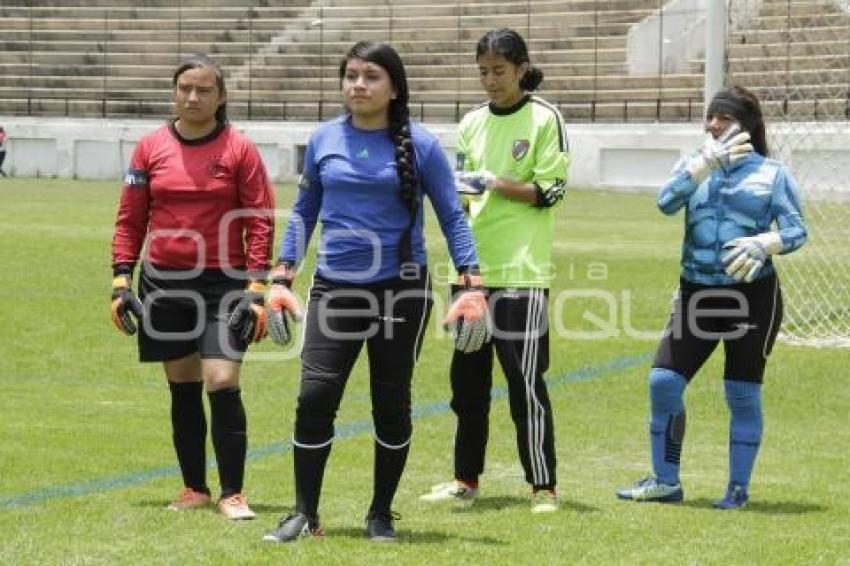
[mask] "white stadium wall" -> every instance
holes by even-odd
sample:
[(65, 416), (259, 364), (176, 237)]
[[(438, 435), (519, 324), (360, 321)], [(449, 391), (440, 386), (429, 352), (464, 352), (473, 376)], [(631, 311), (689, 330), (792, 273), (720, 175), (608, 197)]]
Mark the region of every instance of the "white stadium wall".
[[(15, 176), (36, 176), (89, 179), (121, 179), (138, 138), (160, 125), (159, 121), (0, 117), (8, 135), (8, 152), (4, 170)], [(642, 124), (567, 124), (572, 160), (570, 184), (574, 186), (633, 190), (657, 188), (680, 156), (692, 150), (703, 138), (698, 124), (664, 123)], [(805, 171), (810, 185), (802, 187), (805, 192), (819, 193), (821, 185), (842, 197), (850, 197), (850, 122), (813, 124), (808, 127), (804, 143), (796, 143), (792, 154), (779, 156), (794, 169)], [(299, 157), (315, 124), (286, 122), (236, 122), (236, 127), (243, 131), (257, 144), (272, 178), (279, 181), (292, 180), (297, 176)], [(456, 129), (455, 124), (426, 124), (437, 135), (452, 164)], [(770, 131), (773, 140), (795, 134), (782, 125)]]

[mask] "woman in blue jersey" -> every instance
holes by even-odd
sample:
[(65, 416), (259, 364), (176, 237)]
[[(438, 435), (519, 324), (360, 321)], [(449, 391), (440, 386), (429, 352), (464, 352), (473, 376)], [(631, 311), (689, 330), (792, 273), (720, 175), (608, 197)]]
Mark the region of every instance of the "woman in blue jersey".
[(665, 215), (685, 209), (685, 227), (680, 284), (667, 328), (658, 349), (649, 377), (651, 406), (650, 437), (654, 475), (637, 482), (636, 486), (618, 491), (618, 498), (640, 501), (679, 502), (685, 496), (679, 479), (679, 463), (685, 429), (684, 393), (688, 384), (722, 339), (725, 351), (724, 383), (726, 400), (731, 414), (729, 441), (729, 480), (725, 496), (713, 504), (718, 509), (737, 509), (746, 506), (751, 475), (762, 437), (761, 388), (765, 366), (781, 323), (783, 311), (781, 291), (771, 256), (793, 252), (804, 244), (807, 235), (797, 186), (784, 164), (769, 158), (764, 122), (757, 97), (742, 87), (734, 87), (718, 92), (707, 109), (705, 129), (710, 135), (700, 150), (680, 161), (658, 195), (658, 206)]
[[(278, 266), (273, 271), (269, 304), (272, 311), (271, 334), (279, 343), (287, 340), (286, 316), (303, 316), (290, 287), (318, 219), (323, 223), (317, 265), (309, 295), (303, 350), (301, 382), (293, 440), (296, 510), (263, 539), (279, 543), (324, 534), (317, 514), (323, 474), (334, 436), (334, 420), (348, 376), (364, 344), (368, 352), (375, 438), (373, 498), (366, 519), (366, 534), (374, 541), (396, 541), (391, 504), (407, 458), (412, 429), (410, 408), (411, 378), (432, 305), (423, 238), (423, 196), (429, 196), (459, 272), (470, 278), (479, 268), (474, 243), (455, 194), (453, 174), (435, 136), (409, 121), (407, 80), (403, 64), (395, 50), (387, 44), (359, 42), (348, 52), (339, 69), (343, 97), (348, 113), (319, 127), (312, 135), (306, 151), (298, 197), (282, 243)], [(485, 324), (487, 309), (482, 291), (470, 288), (461, 294), (449, 310), (445, 323), (461, 318), (475, 330)]]
[(494, 321), (493, 340), (474, 353), (459, 343), (451, 363), (452, 408), (458, 419), (454, 443), (454, 481), (436, 485), (420, 499), (431, 502), (448, 501), (472, 502), (479, 494), (479, 477), (484, 472), (494, 359), (499, 361), (507, 381), (511, 416), (515, 426), (517, 451), (530, 489), (532, 513), (557, 511), (554, 421), (544, 376), (549, 364), (548, 293), (553, 274), (551, 258), (552, 235), (557, 206), (562, 201), (570, 158), (563, 121), (557, 109), (542, 98), (531, 94), (543, 80), (542, 72), (531, 65), (525, 41), (512, 29), (498, 29), (485, 34), (476, 45), (476, 62), (489, 100), (465, 115), (458, 129), (458, 189), (466, 203), (480, 258), (480, 272)]

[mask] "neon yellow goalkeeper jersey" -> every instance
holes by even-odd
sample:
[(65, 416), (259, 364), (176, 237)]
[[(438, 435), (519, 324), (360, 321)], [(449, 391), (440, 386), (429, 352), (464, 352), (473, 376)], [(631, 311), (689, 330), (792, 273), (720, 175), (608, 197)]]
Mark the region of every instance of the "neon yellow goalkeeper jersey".
[(484, 104), (466, 114), (459, 125), (457, 149), (458, 153), (458, 169), (469, 171), (489, 171), (497, 176), (537, 185), (537, 203), (530, 203), (510, 200), (492, 191), (485, 191), (481, 196), (472, 196), (463, 204), (476, 240), (483, 282), (486, 287), (530, 288), (548, 288), (555, 274), (551, 258), (551, 250), (555, 207), (563, 197), (570, 160), (569, 147), (562, 117), (556, 108), (539, 97), (528, 95), (511, 108), (503, 109)]

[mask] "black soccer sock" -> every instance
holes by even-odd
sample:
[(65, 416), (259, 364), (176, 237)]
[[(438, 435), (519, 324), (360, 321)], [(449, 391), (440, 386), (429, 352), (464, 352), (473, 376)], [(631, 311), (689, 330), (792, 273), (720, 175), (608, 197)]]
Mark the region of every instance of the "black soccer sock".
[(370, 508), (370, 513), (377, 512), (389, 512), (401, 477), (406, 464), (409, 450), (409, 442), (400, 447), (389, 448), (375, 441), (374, 472), (373, 499)]
[(211, 418), (212, 440), (218, 466), (222, 497), (226, 497), (242, 491), (247, 450), (247, 421), (238, 386), (208, 393), (211, 410)]
[(184, 485), (200, 492), (210, 493), (206, 483), (206, 455), (205, 451), (207, 428), (202, 396), (203, 384), (199, 382), (190, 382), (184, 383), (168, 382), (171, 393), (171, 416), (173, 431), (173, 440), (174, 446), (183, 477)]
[(293, 448), (295, 467), (294, 465), (296, 500), (296, 510), (312, 519), (318, 519), (318, 508), (324, 473), (332, 445), (329, 443), (324, 446), (306, 448), (297, 446)]

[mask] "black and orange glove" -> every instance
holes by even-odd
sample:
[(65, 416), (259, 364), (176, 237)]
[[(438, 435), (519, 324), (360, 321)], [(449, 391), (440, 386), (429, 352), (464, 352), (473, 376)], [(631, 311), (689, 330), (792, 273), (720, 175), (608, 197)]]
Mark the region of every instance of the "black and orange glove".
[(266, 284), (261, 281), (251, 281), (246, 289), (242, 298), (230, 315), (228, 322), (229, 329), (243, 342), (248, 343), (261, 341), (267, 334), (267, 321), (266, 312), (264, 307), (265, 301)]
[(291, 289), (294, 276), (294, 269), (289, 264), (281, 264), (271, 273), (271, 284), (267, 306), (269, 333), (275, 343), (282, 346), (288, 345), (292, 339), (292, 333), (290, 325), (290, 318), (296, 322), (300, 322), (303, 318), (303, 313), (297, 298)]
[[(132, 271), (128, 272), (116, 273), (112, 279), (111, 312), (112, 322), (118, 330), (127, 335), (132, 335), (136, 333), (138, 328), (137, 324), (143, 319), (144, 311), (142, 303), (131, 290), (132, 276)], [(135, 316), (135, 323), (131, 315)]]
[(454, 323), (455, 349), (464, 353), (471, 353), (479, 351), (492, 338), (493, 326), (485, 295), (482, 288), (480, 275), (465, 273), (460, 276), (459, 284), (463, 288), (455, 297), (443, 321), (444, 326)]

